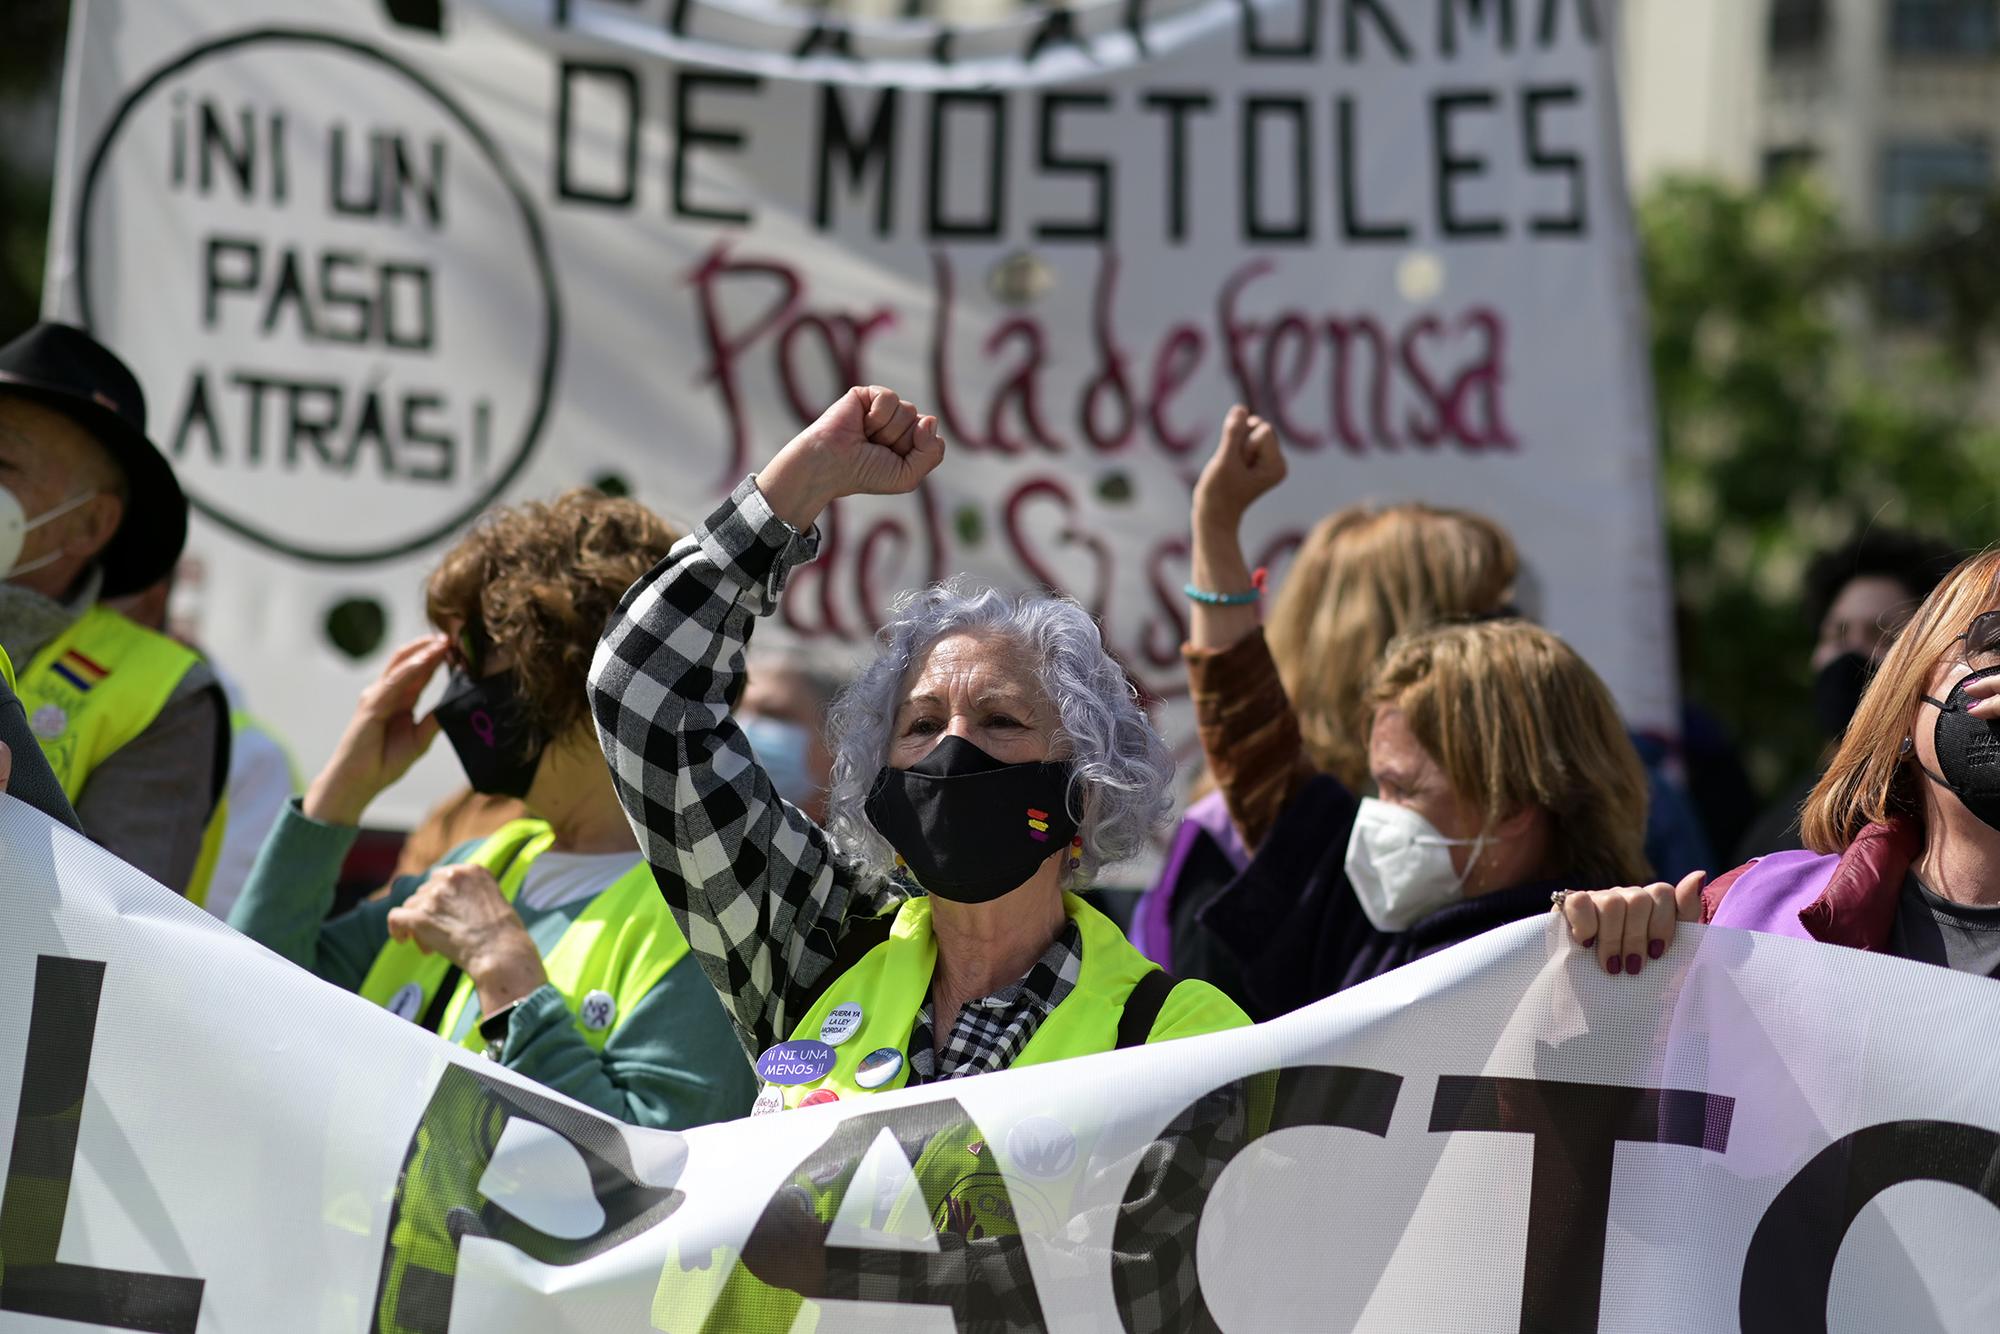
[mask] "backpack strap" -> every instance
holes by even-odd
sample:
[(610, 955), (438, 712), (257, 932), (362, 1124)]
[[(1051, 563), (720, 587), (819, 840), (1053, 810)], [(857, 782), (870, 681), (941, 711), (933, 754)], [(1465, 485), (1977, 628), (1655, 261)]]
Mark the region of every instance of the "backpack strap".
[(1161, 968), (1155, 968), (1143, 975), (1126, 999), (1119, 1021), (1115, 1048), (1121, 1050), (1145, 1044), (1166, 1001), (1179, 980)]

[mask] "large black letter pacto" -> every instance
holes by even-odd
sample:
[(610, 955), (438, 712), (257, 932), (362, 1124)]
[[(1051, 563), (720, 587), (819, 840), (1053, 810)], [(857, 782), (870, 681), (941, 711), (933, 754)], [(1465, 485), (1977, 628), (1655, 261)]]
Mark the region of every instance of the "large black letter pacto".
[[(460, 1240), (467, 1235), (501, 1241), (544, 1265), (563, 1266), (582, 1262), (650, 1228), (672, 1214), (686, 1198), (680, 1190), (640, 1182), (628, 1147), (615, 1122), (499, 1081), (467, 1067), (454, 1065), (443, 1074), (413, 1135), (392, 1207), (371, 1326), (371, 1334), (446, 1334), (449, 1328)], [(591, 1191), (602, 1209), (603, 1223), (591, 1235), (576, 1239), (551, 1236), (519, 1220), (483, 1196), (478, 1188), (509, 1120), (516, 1117), (544, 1126), (569, 1142), (586, 1163)]]
[(1279, 1067), (1221, 1085), (1182, 1109), (1143, 1155), (1129, 1183), (1112, 1234), (1112, 1280), (1114, 1296), (1126, 1332), (1146, 1327), (1168, 1334), (1220, 1334), (1201, 1287), (1196, 1258), (1199, 1236), (1208, 1197), (1227, 1165), (1265, 1134), (1296, 1127), (1315, 1126), (1351, 1129), (1384, 1138), (1403, 1082), (1399, 1075), (1361, 1067), (1303, 1065)]
[(126, 1272), (65, 1263), (56, 1259), (69, 1196), (105, 966), (97, 961), (38, 955), (17, 1122), (4, 1185), (0, 1189), (0, 1311), (159, 1334), (185, 1334), (196, 1329), (205, 1282), (201, 1279)]
[[(1047, 1325), (1020, 1234), (965, 1226), (972, 1216), (970, 1195), (982, 1196), (986, 1207), (1006, 1218), (1018, 1218), (1013, 1189), (994, 1163), (985, 1132), (955, 1097), (853, 1116), (839, 1124), (823, 1145), (808, 1156), (766, 1204), (743, 1247), (742, 1265), (770, 1287), (799, 1291), (801, 1296), (948, 1308), (958, 1330), (1044, 1330)], [(938, 1242), (936, 1252), (867, 1248), (832, 1243), (827, 1221), (838, 1218), (854, 1178), (872, 1146), (887, 1130), (911, 1167)], [(940, 1154), (961, 1164), (955, 1172), (928, 1171), (926, 1154)], [(799, 1270), (815, 1274), (811, 1292), (793, 1285)], [(824, 1193), (824, 1220), (812, 1196)]]
[(1605, 1241), (1616, 1142), (1674, 1144), (1720, 1153), (1727, 1149), (1735, 1099), (1699, 1091), (1482, 1076), (1441, 1076), (1429, 1120), (1432, 1132), (1498, 1131), (1531, 1134), (1534, 1141), (1520, 1327), (1523, 1334), (1593, 1334), (1597, 1330)]
[(1824, 1334), (1828, 1327), (1827, 1304), (1834, 1266), (1845, 1236), (1861, 1209), (1884, 1191), (1903, 1182), (1934, 1181), (1963, 1187), (2000, 1207), (2000, 1132), (1949, 1121), (1906, 1120), (1877, 1124), (1842, 1137), (1817, 1154), (1779, 1193), (1760, 1220), (1745, 1258), (1739, 1298), (1739, 1320), (1744, 1334)]

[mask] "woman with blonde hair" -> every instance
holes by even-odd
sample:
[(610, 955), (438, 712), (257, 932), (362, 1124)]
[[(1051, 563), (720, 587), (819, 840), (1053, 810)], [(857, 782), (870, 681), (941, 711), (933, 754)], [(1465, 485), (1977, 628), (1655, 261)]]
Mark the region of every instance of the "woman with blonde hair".
[[(1353, 734), (1364, 739), (1362, 772), (1324, 769), (1309, 744), (1258, 622), (1252, 583), (1236, 534), (1244, 510), (1285, 476), (1273, 429), (1238, 407), (1197, 489), (1190, 669), (1201, 739), (1234, 823), (1255, 853), (1219, 891), (1195, 899), (1181, 928), (1199, 935), (1232, 972), (1240, 1001), (1255, 1019), (1272, 1017), (1512, 920), (1541, 913), (1557, 888), (1614, 884), (1644, 865), (1647, 778), (1602, 680), (1557, 636), (1520, 619), (1447, 620), (1404, 631), (1354, 690)], [(1432, 511), (1377, 526), (1364, 541), (1391, 548), (1425, 535), (1437, 545), (1422, 553), (1403, 546), (1397, 559), (1416, 585), (1499, 599), (1512, 579), (1512, 545), (1490, 524)], [(1356, 627), (1438, 607), (1386, 577), (1365, 585), (1377, 607), (1348, 613)], [(1352, 601), (1309, 588), (1322, 603)], [(1369, 780), (1379, 795), (1358, 795)]]
[(1807, 850), (1780, 852), (1750, 861), (1704, 885), (1702, 877), (1566, 896), (1560, 906), (1579, 945), (1594, 944), (1606, 968), (1617, 973), (1641, 955), (1658, 958), (1672, 941), (1676, 921), (1700, 921), (1883, 952), (1988, 976), (2000, 975), (2000, 764), (2000, 611), (2000, 550), (1966, 560), (1927, 597), (1867, 687), (1829, 767), (1808, 798), (1801, 819)]
[[(1398, 636), (1436, 623), (1501, 615), (1520, 570), (1513, 539), (1496, 522), (1469, 512), (1407, 503), (1390, 506), (1352, 505), (1324, 517), (1302, 542), (1261, 632), (1252, 594), (1236, 606), (1195, 603), (1193, 640), (1185, 651), (1199, 707), (1228, 711), (1222, 729), (1239, 743), (1207, 749), (1211, 787), (1193, 802), (1173, 837), (1163, 875), (1136, 907), (1130, 938), (1145, 954), (1185, 975), (1206, 977), (1236, 995), (1242, 982), (1192, 923), (1193, 907), (1241, 871), (1300, 778), (1285, 764), (1273, 763), (1261, 743), (1269, 733), (1269, 716), (1236, 690), (1230, 648), (1255, 633), (1254, 656), (1274, 662), (1307, 762), (1357, 792), (1368, 784), (1368, 686), (1386, 648)], [(1240, 520), (1254, 496), (1237, 485), (1251, 416), (1239, 406), (1229, 417), (1220, 447), (1196, 486), (1194, 513), (1195, 586), (1203, 587), (1206, 552), (1237, 545)], [(1268, 460), (1282, 468), (1274, 438)]]
[(1519, 571), (1518, 555), (1509, 534), (1491, 520), (1468, 512), (1408, 503), (1384, 507), (1355, 504), (1323, 518), (1302, 543), (1273, 605), (1264, 633), (1298, 722), (1308, 756), (1316, 766), (1357, 790), (1367, 781), (1368, 685), (1388, 644), (1404, 632), (1447, 621), (1491, 617), (1504, 609)]

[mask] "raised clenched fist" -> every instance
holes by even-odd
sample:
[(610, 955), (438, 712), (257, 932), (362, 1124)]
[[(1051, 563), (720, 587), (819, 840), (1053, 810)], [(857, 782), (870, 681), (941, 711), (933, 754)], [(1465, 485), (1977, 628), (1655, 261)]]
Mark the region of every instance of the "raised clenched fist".
[(915, 405), (880, 385), (850, 388), (813, 423), (798, 434), (758, 476), (758, 486), (780, 519), (803, 531), (830, 502), (849, 495), (892, 495), (912, 492), (943, 459), (945, 449), (935, 416), (921, 415)]
[(1231, 408), (1225, 420), (1217, 449), (1204, 468), (1195, 488), (1196, 520), (1211, 522), (1234, 529), (1252, 503), (1284, 481), (1288, 468), (1274, 427), (1239, 404)]

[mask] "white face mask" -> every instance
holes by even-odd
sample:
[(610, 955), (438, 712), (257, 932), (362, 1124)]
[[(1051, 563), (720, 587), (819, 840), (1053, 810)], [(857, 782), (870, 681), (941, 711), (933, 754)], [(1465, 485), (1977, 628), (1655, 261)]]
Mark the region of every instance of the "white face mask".
[(64, 552), (59, 548), (25, 564), (16, 563), (30, 531), (76, 510), (96, 496), (96, 491), (88, 491), (64, 501), (32, 519), (27, 517), (18, 497), (6, 487), (0, 485), (0, 579), (7, 579), (43, 568), (62, 558)]
[[(1364, 797), (1353, 827), (1345, 858), (1345, 872), (1367, 917), (1378, 931), (1399, 933), (1433, 912), (1461, 899), (1465, 879), (1489, 837), (1454, 839), (1443, 837), (1429, 821), (1412, 809)], [(1463, 873), (1454, 869), (1450, 849), (1461, 846), (1473, 848)]]

